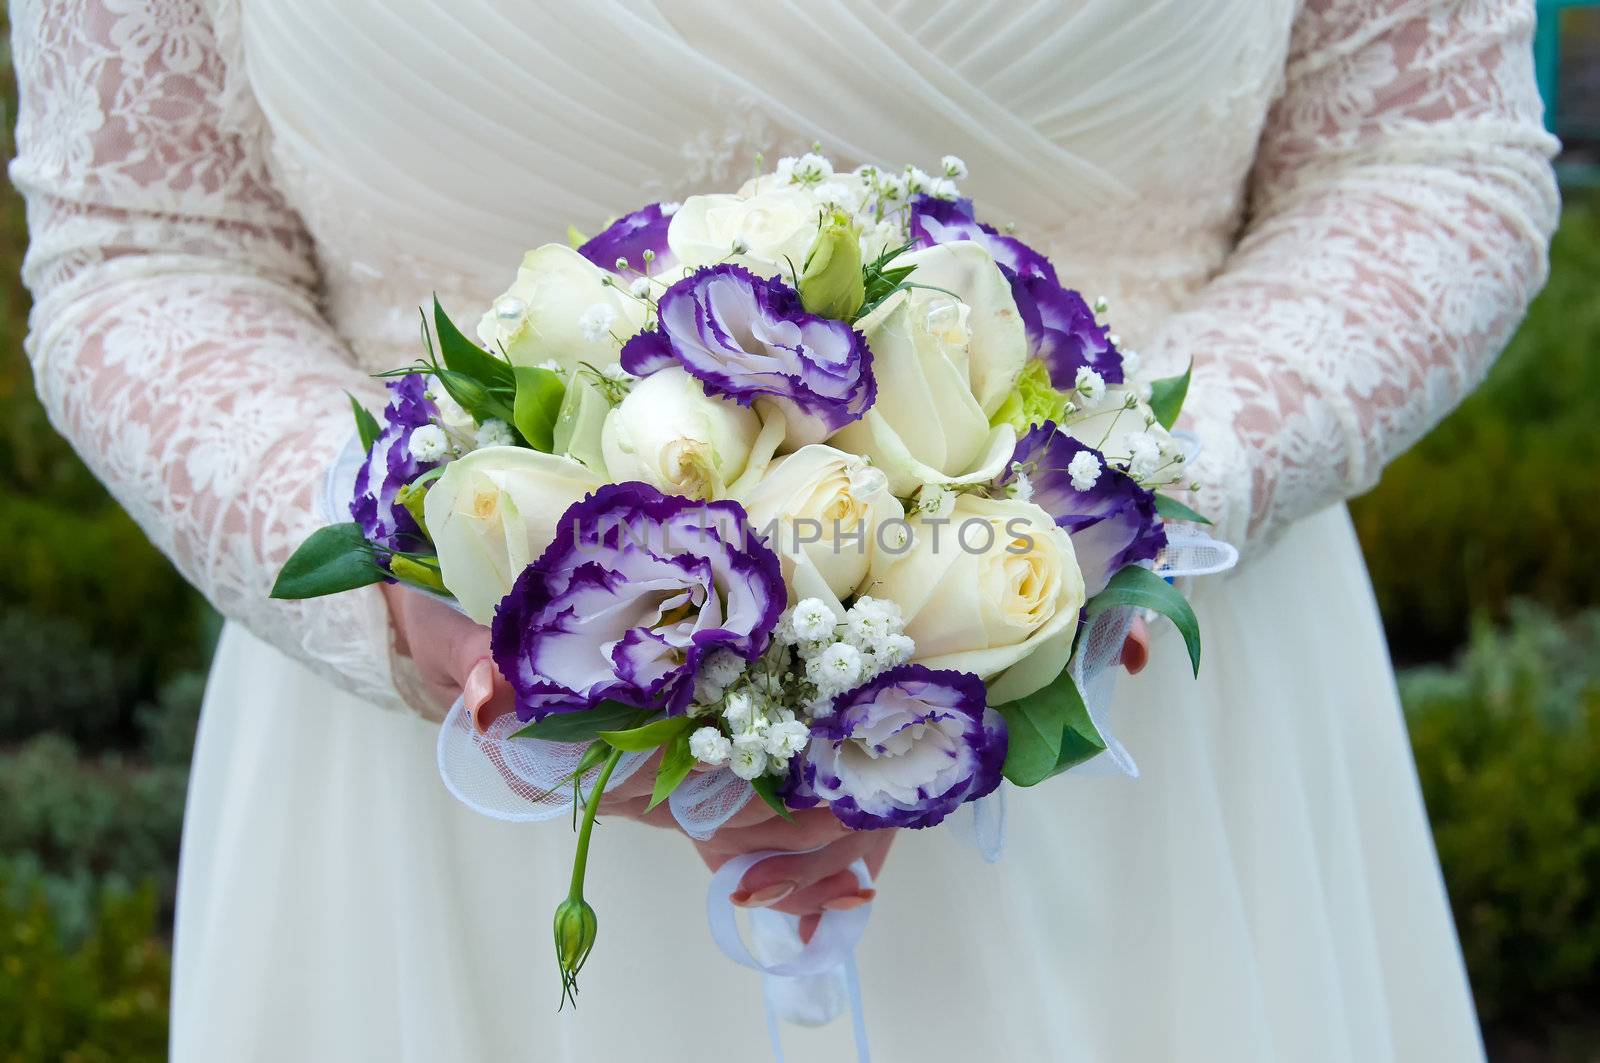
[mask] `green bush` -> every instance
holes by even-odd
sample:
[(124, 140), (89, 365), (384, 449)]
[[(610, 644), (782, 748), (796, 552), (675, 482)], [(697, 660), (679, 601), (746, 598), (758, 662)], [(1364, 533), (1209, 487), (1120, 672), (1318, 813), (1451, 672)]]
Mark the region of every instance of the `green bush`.
[(1437, 660), (1449, 654), (1467, 638), (1468, 618), (1481, 613), (1503, 620), (1513, 598), (1532, 598), (1564, 612), (1600, 603), (1600, 569), (1593, 548), (1600, 540), (1600, 307), (1600, 198), (1591, 196), (1569, 203), (1553, 245), (1551, 280), (1482, 387), (1414, 449), (1390, 465), (1376, 489), (1353, 503), (1352, 509), (1394, 652), (1403, 661)]
[(0, 609), (0, 642), (7, 663), (0, 689), (0, 743), (18, 742), (46, 730), (101, 743), (116, 731), (123, 683), (119, 681), (117, 656), (109, 649), (89, 639), (75, 622), (17, 609)]
[(133, 1063), (165, 1059), (170, 959), (167, 947), (155, 933), (157, 903), (151, 891), (129, 894), (106, 890), (97, 895), (92, 931), (74, 946), (66, 945), (50, 906), (38, 892), (0, 880), (0, 1063)]
[(175, 890), (177, 858), (187, 774), (186, 766), (152, 765), (129, 761), (114, 753), (86, 759), (63, 736), (48, 734), (37, 736), (15, 752), (0, 754), (0, 807), (6, 810), (0, 821), (0, 854), (9, 854), (14, 873), (25, 876), (47, 896), (71, 937), (89, 933), (96, 892), (107, 884), (126, 889), (151, 887), (163, 913), (169, 912)]
[(1523, 604), (1511, 607), (1512, 624), (1502, 629), (1479, 623), (1455, 666), (1414, 669), (1402, 675), (1401, 688), (1422, 783), (1481, 1018), (1485, 1024), (1533, 1034), (1595, 1019), (1594, 1005), (1600, 998), (1600, 688), (1600, 610), (1592, 610), (1563, 623), (1545, 609)]

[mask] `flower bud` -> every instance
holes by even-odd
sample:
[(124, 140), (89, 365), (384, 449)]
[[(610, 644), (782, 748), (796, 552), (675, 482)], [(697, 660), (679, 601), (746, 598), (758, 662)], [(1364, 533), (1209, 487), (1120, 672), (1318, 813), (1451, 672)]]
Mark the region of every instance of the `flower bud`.
[(859, 233), (853, 223), (843, 214), (836, 213), (825, 221), (808, 251), (798, 285), (802, 304), (809, 313), (846, 322), (852, 321), (862, 305), (865, 296)]
[(401, 555), (394, 555), (389, 558), (390, 570), (394, 576), (438, 591), (442, 593), (448, 593), (438, 570)]
[(592, 907), (580, 897), (570, 896), (557, 907), (554, 918), (554, 939), (563, 988), (563, 1000), (572, 998), (576, 991), (576, 978), (587, 960), (597, 938), (597, 916)]

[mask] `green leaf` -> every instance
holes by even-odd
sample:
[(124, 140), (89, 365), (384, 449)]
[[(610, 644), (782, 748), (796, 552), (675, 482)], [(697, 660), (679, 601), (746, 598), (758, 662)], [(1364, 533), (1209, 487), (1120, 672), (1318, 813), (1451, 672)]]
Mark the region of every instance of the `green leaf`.
[(1198, 676), (1201, 648), (1198, 619), (1184, 596), (1164, 579), (1147, 569), (1130, 564), (1118, 571), (1103, 590), (1087, 603), (1086, 618), (1090, 620), (1111, 608), (1122, 606), (1153, 610), (1170, 619), (1184, 639), (1194, 672)]
[(363, 537), (359, 526), (353, 522), (321, 528), (308, 537), (284, 564), (270, 593), (274, 599), (297, 600), (327, 595), (370, 585), (382, 581), (386, 575), (373, 559), (373, 548)]
[(1212, 523), (1208, 518), (1174, 498), (1157, 492), (1154, 496), (1155, 508), (1158, 514), (1168, 520), (1184, 521), (1207, 525)]
[(632, 729), (652, 715), (634, 707), (607, 700), (590, 709), (572, 713), (557, 713), (541, 721), (531, 723), (511, 734), (511, 738), (529, 738), (573, 744), (595, 740), (602, 731), (616, 731)]
[(694, 722), (689, 716), (663, 718), (629, 730), (599, 732), (598, 737), (615, 748), (630, 752), (640, 752), (654, 749), (671, 741), (680, 734), (688, 731)]
[(794, 819), (792, 812), (787, 808), (778, 792), (780, 780), (776, 777), (768, 775), (763, 775), (751, 781), (752, 788), (774, 812), (786, 821), (793, 823)]
[(380, 427), (374, 416), (359, 403), (354, 396), (347, 393), (351, 406), (361, 444), (364, 451), (369, 451), (378, 437), (382, 433)]
[(446, 368), (475, 380), (486, 388), (513, 388), (515, 384), (512, 368), (508, 362), (480, 348), (461, 333), (448, 316), (435, 295), (434, 302), (434, 318), (441, 354)]
[(514, 425), (515, 415), (513, 403), (514, 385), (505, 389), (491, 389), (484, 386), (471, 376), (448, 369), (440, 369), (434, 374), (449, 395), (480, 423), (490, 419), (498, 419)]
[(554, 450), (554, 432), (565, 395), (565, 385), (559, 375), (550, 370), (537, 367), (516, 366), (513, 371), (515, 380), (514, 425), (533, 449), (549, 453)]
[(995, 707), (1007, 721), (1009, 740), (1004, 772), (1006, 778), (1017, 785), (1032, 786), (1081, 763), (1102, 752), (1107, 746), (1090, 718), (1080, 692), (1068, 669), (1063, 669), (1051, 683), (1026, 697)]
[(695, 764), (695, 759), (689, 748), (689, 737), (686, 730), (681, 732), (666, 746), (657, 775), (651, 798), (647, 806), (647, 811), (655, 807), (668, 797), (687, 776)]
[(588, 242), (589, 238), (574, 226), (569, 223), (566, 234), (568, 242), (570, 247), (575, 250), (583, 244)]
[(1007, 722), (1008, 743), (1003, 772), (1008, 780), (1019, 786), (1033, 786), (1047, 778), (1060, 756), (1066, 716), (1050, 697), (1040, 697), (1039, 693), (995, 707)]
[(1150, 407), (1159, 424), (1170, 430), (1178, 418), (1189, 387), (1193, 365), (1192, 360), (1182, 375), (1151, 381)]

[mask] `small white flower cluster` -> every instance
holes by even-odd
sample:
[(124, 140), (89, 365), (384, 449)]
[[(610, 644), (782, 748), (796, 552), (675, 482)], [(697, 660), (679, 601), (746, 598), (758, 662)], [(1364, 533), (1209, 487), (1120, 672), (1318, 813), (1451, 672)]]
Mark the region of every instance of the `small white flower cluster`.
[(589, 342), (598, 342), (608, 335), (617, 317), (617, 312), (611, 305), (596, 303), (587, 308), (579, 317), (577, 323), (584, 339)]
[(767, 654), (750, 665), (730, 652), (720, 651), (710, 656), (698, 674), (691, 716), (719, 718), (690, 734), (690, 753), (709, 767), (725, 765), (744, 780), (787, 773), (791, 758), (805, 749), (810, 739), (810, 720), (831, 715), (833, 698), (910, 659), (915, 645), (905, 633), (900, 609), (891, 601), (862, 597), (840, 617), (821, 599), (805, 599), (782, 616)]
[(1105, 401), (1107, 393), (1106, 383), (1102, 375), (1088, 366), (1081, 366), (1077, 372), (1074, 384), (1074, 390), (1081, 402), (1081, 409), (1095, 409)]
[(961, 196), (957, 182), (969, 176), (964, 160), (951, 154), (942, 157), (937, 175), (909, 165), (897, 172), (866, 164), (844, 174), (836, 170), (831, 161), (820, 153), (820, 145), (815, 145), (810, 153), (779, 158), (773, 174), (780, 185), (796, 185), (808, 189), (820, 204), (854, 217), (862, 229), (863, 253), (872, 258), (884, 249), (897, 246), (906, 239), (905, 208), (916, 195), (927, 195), (952, 201)]

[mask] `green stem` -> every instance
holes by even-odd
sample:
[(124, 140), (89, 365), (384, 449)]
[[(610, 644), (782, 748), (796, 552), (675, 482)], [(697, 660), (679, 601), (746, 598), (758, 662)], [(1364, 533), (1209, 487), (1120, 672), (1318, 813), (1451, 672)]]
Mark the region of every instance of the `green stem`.
[(590, 793), (589, 799), (585, 805), (583, 819), (580, 825), (569, 896), (573, 900), (581, 900), (590, 839), (594, 823), (607, 782), (624, 753), (619, 749), (612, 749), (605, 761)]

